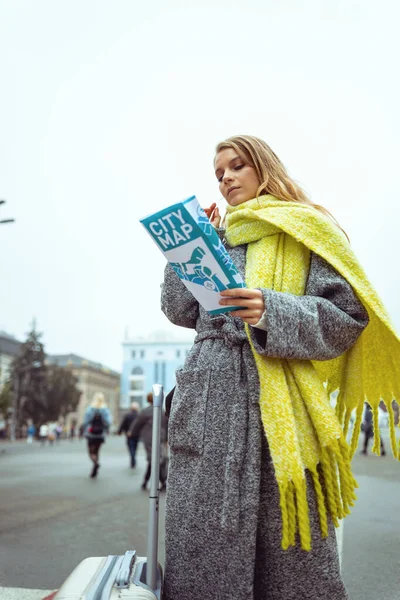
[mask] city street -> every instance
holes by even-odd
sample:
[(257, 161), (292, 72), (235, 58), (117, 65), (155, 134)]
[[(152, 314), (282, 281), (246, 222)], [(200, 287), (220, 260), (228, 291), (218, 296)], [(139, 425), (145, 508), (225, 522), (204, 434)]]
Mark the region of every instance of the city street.
[[(25, 588), (56, 589), (81, 559), (88, 556), (123, 553), (126, 549), (135, 548), (140, 555), (146, 552), (148, 502), (147, 494), (140, 489), (145, 460), (141, 450), (137, 470), (130, 470), (125, 443), (123, 437), (113, 437), (102, 447), (101, 466), (98, 479), (93, 480), (88, 477), (90, 468), (85, 441), (61, 441), (59, 445), (42, 447), (37, 443), (31, 446), (21, 442), (0, 444), (0, 479), (1, 483), (0, 504), (1, 517), (0, 530), (0, 586)], [(357, 505), (345, 524), (342, 565), (350, 600), (394, 600), (399, 598), (400, 572), (398, 562), (398, 551), (400, 540), (400, 514), (398, 508), (398, 500), (400, 493), (400, 465), (388, 456), (380, 458), (357, 455), (354, 460), (354, 470), (360, 485)], [(164, 560), (163, 528), (164, 522), (164, 496), (160, 504), (160, 562)]]

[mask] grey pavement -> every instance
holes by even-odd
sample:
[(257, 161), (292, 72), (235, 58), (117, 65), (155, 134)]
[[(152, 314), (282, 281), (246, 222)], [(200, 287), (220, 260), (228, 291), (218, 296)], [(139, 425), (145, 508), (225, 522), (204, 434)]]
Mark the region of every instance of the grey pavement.
[[(93, 480), (89, 478), (90, 467), (85, 441), (61, 441), (59, 445), (41, 447), (38, 443), (30, 446), (16, 442), (12, 448), (7, 444), (0, 445), (0, 586), (11, 586), (27, 588), (54, 589), (59, 586), (76, 565), (85, 557), (124, 553), (127, 549), (135, 548), (139, 555), (146, 555), (148, 504), (148, 494), (140, 489), (146, 462), (143, 451), (139, 451), (138, 466), (135, 470), (130, 469), (124, 438), (108, 438), (101, 451), (99, 477)], [(164, 496), (160, 501), (160, 532), (164, 531)], [(164, 536), (160, 535), (160, 561), (164, 560)]]
[(43, 600), (45, 596), (48, 596), (52, 590), (30, 589), (23, 588), (7, 587), (0, 587), (0, 600)]
[[(130, 469), (124, 438), (112, 437), (101, 450), (101, 466), (98, 479), (92, 480), (88, 477), (90, 468), (84, 441), (63, 441), (57, 446), (41, 448), (37, 443), (30, 447), (24, 443), (0, 443), (0, 586), (27, 588), (56, 589), (83, 557), (109, 554), (120, 554), (130, 548), (135, 548), (139, 554), (146, 554), (148, 502), (148, 495), (140, 490), (145, 464), (144, 452), (140, 451), (137, 470)], [(400, 491), (400, 464), (390, 457), (358, 456), (354, 458), (353, 467), (359, 483), (358, 500), (351, 516), (344, 521), (342, 568), (350, 600), (398, 600), (400, 596), (398, 553), (400, 538), (400, 514), (397, 508)], [(164, 524), (164, 496), (160, 503), (160, 562), (164, 560), (163, 528)]]

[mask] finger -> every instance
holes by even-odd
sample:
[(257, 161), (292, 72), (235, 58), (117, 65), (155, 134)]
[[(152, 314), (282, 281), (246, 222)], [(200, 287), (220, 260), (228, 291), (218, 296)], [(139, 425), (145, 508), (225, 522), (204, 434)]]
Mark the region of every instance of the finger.
[(210, 216), (216, 207), (216, 203), (214, 202), (210, 207), (206, 208), (203, 209), (206, 214), (209, 219), (210, 217)]
[(228, 301), (227, 300), (218, 302), (220, 305), (228, 307), (238, 307), (238, 309), (245, 309), (254, 311), (255, 310), (261, 313), (264, 311), (264, 307), (259, 303), (257, 301), (253, 301), (248, 299), (233, 299)]
[(264, 309), (264, 303), (262, 299), (257, 297), (253, 298), (228, 297), (227, 297), (225, 296), (220, 298), (219, 302), (221, 305), (230, 306), (236, 305), (241, 306), (246, 306), (254, 309), (258, 308), (259, 309)]
[(220, 292), (220, 295), (224, 297), (228, 297), (249, 298), (262, 297), (261, 291), (256, 289), (242, 288), (234, 288), (232, 289), (224, 290)]
[(218, 207), (216, 207), (213, 213), (211, 221), (215, 227), (219, 227), (219, 226), (221, 219), (221, 218)]

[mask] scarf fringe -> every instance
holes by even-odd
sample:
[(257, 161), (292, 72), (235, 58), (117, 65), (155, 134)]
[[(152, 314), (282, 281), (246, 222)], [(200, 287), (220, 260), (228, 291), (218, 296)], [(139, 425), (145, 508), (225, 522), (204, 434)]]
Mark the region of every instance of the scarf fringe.
[[(355, 490), (358, 486), (351, 472), (351, 462), (349, 449), (344, 437), (333, 441), (331, 445), (322, 449), (320, 463), (313, 469), (309, 469), (313, 483), (320, 521), (320, 528), (322, 537), (328, 537), (328, 513), (335, 527), (339, 527), (339, 521), (349, 514), (356, 498)], [(296, 533), (300, 540), (301, 548), (307, 551), (311, 551), (311, 530), (310, 526), (306, 479), (300, 478), (295, 480), (279, 483), (280, 495), (280, 504), (282, 516), (282, 547), (285, 551), (291, 546), (296, 546)]]
[[(389, 431), (391, 448), (394, 458), (400, 461), (400, 439), (397, 441), (396, 433), (395, 416), (393, 407), (391, 402), (384, 402), (387, 409), (389, 420)], [(358, 448), (359, 436), (361, 428), (363, 412), (363, 404), (359, 403), (356, 409), (356, 417), (351, 435), (350, 448), (350, 456), (353, 457)], [(379, 456), (381, 453), (381, 446), (380, 444), (381, 438), (379, 426), (379, 414), (377, 406), (371, 407), (373, 418), (373, 443), (372, 452)], [(342, 422), (344, 435), (346, 437), (348, 432), (351, 415), (353, 410), (344, 407), (344, 401), (340, 402), (338, 397), (338, 402), (336, 408), (336, 413), (341, 424)], [(400, 420), (398, 426), (400, 428)], [(342, 410), (342, 404), (344, 408)]]

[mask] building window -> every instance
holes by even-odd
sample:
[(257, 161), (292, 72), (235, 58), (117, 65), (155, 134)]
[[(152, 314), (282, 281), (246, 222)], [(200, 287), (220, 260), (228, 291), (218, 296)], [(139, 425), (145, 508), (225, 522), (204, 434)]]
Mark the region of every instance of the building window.
[(144, 389), (144, 381), (142, 380), (132, 380), (130, 383), (130, 387), (131, 391), (143, 391)]
[(140, 357), (142, 360), (145, 356), (145, 352), (146, 351), (142, 350), (140, 352)]
[(136, 394), (131, 394), (129, 399), (131, 403), (134, 402), (135, 402), (139, 403), (140, 407), (144, 407), (144, 406), (146, 402), (146, 397), (144, 396), (146, 395), (134, 393)]
[(144, 373), (143, 369), (140, 367), (134, 367), (132, 370), (131, 374), (134, 375), (143, 375)]
[(166, 363), (164, 360), (161, 364), (161, 368), (162, 372), (161, 376), (162, 384), (165, 389), (166, 385)]
[(181, 351), (182, 350), (178, 349), (176, 351), (176, 358), (178, 358), (178, 360), (181, 356)]
[(159, 362), (155, 361), (154, 366), (154, 383), (158, 383), (159, 377)]
[(131, 352), (131, 358), (134, 359), (136, 358), (136, 352), (137, 351), (133, 350)]

